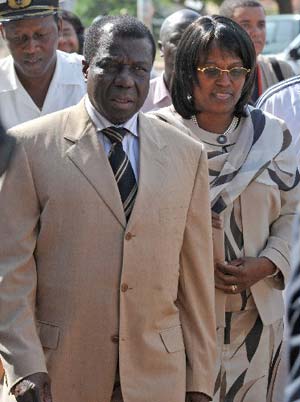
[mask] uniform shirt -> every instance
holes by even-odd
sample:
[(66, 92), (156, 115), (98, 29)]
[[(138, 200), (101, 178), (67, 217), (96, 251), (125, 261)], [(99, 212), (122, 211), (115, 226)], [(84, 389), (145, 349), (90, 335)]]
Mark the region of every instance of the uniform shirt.
[(155, 78), (150, 81), (150, 85), (148, 95), (141, 110), (141, 111), (145, 113), (149, 111), (153, 111), (164, 107), (171, 106), (172, 102), (171, 96), (165, 84), (163, 77), (163, 73), (156, 78)]
[(298, 165), (300, 168), (300, 94), (300, 75), (290, 78), (275, 85), (268, 89), (258, 100), (256, 106), (263, 110), (271, 113), (285, 121), (292, 135), (297, 154)]
[(137, 182), (138, 182), (139, 172), (139, 143), (138, 128), (137, 119), (138, 115), (137, 113), (126, 122), (120, 125), (116, 125), (110, 122), (99, 113), (94, 107), (89, 100), (88, 95), (85, 98), (85, 106), (90, 117), (93, 123), (97, 130), (98, 135), (98, 139), (104, 148), (106, 155), (108, 155), (110, 151), (111, 147), (111, 141), (100, 131), (106, 128), (112, 126), (123, 127), (130, 131), (128, 134), (126, 134), (122, 142), (123, 150), (127, 155), (130, 162)]
[(0, 115), (2, 123), (6, 129), (29, 120), (34, 119), (43, 115), (60, 110), (73, 105), (79, 102), (86, 92), (86, 85), (82, 71), (82, 56), (75, 53), (71, 54), (57, 50), (57, 61), (55, 71), (48, 90), (42, 109), (41, 111), (34, 102), (19, 80), (16, 73), (12, 56), (10, 55), (0, 61)]

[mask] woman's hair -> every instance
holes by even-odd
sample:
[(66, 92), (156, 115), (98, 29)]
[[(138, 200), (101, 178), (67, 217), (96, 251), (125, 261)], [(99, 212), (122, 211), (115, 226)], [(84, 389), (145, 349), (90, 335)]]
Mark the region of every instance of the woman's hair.
[(247, 33), (236, 23), (230, 19), (222, 16), (215, 15), (200, 17), (190, 25), (184, 32), (178, 47), (176, 55), (175, 70), (173, 79), (171, 92), (173, 104), (177, 112), (184, 118), (189, 118), (202, 110), (196, 110), (193, 99), (193, 90), (194, 86), (199, 84), (198, 80), (197, 67), (205, 64), (213, 45), (218, 47), (222, 51), (230, 53), (240, 58), (244, 67), (251, 70), (246, 77), (239, 101), (236, 105), (234, 113), (238, 117), (244, 115), (245, 106), (250, 98), (255, 77), (256, 56), (253, 44)]
[(260, 7), (264, 9), (263, 5), (257, 0), (224, 0), (221, 4), (219, 10), (219, 15), (226, 16), (224, 17), (232, 18), (233, 15), (236, 8), (255, 7)]
[(83, 53), (84, 36), (85, 28), (81, 21), (79, 17), (73, 13), (67, 10), (62, 10), (59, 14), (60, 17), (70, 23), (73, 27), (76, 33), (78, 39), (79, 47), (78, 53), (81, 54)]

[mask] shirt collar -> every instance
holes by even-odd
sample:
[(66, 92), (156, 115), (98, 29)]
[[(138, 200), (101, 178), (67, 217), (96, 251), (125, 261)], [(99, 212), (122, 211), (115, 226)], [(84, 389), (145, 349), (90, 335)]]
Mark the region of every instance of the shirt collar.
[(98, 112), (92, 104), (87, 94), (84, 99), (87, 112), (90, 118), (98, 131), (100, 131), (104, 129), (105, 128), (113, 126), (119, 127), (123, 127), (130, 131), (134, 136), (138, 137), (138, 133), (137, 124), (138, 113), (134, 114), (129, 120), (122, 124), (118, 125), (116, 125), (107, 120), (107, 119)]
[(154, 102), (155, 104), (159, 103), (166, 98), (169, 99), (171, 99), (170, 93), (166, 86), (164, 79), (164, 71), (160, 76), (156, 78), (157, 80), (157, 84), (155, 87), (154, 97)]
[(13, 57), (10, 55), (1, 60), (1, 74), (0, 87), (0, 91), (6, 92), (7, 91), (16, 90), (19, 86), (20, 88), (20, 84), (15, 71)]

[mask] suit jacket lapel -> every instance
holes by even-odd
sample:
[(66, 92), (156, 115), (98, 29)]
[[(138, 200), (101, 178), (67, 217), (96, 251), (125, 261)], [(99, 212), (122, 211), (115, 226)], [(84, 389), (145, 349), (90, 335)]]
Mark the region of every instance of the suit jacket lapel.
[(153, 208), (153, 204), (155, 204), (158, 197), (158, 193), (163, 190), (165, 178), (164, 172), (167, 164), (167, 154), (166, 156), (167, 145), (164, 143), (162, 134), (157, 131), (156, 126), (151, 124), (151, 122), (140, 112), (139, 117), (140, 158), (138, 191), (134, 206), (127, 227), (129, 231), (140, 217), (142, 220), (144, 212), (147, 208)]
[(109, 162), (102, 145), (99, 143), (95, 129), (87, 114), (83, 101), (74, 109), (75, 114), (71, 115), (67, 123), (65, 135), (65, 139), (73, 143), (68, 149), (66, 154), (94, 188), (98, 194), (119, 221), (124, 228), (126, 225), (126, 220), (118, 188), (112, 171)]

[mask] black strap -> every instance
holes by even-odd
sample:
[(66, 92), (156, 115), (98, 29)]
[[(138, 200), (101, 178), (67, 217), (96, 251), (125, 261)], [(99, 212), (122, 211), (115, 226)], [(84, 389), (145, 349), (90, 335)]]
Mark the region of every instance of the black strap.
[(275, 59), (276, 58), (271, 57), (270, 60), (272, 67), (279, 82), (284, 80), (285, 79), (281, 70), (279, 62)]

